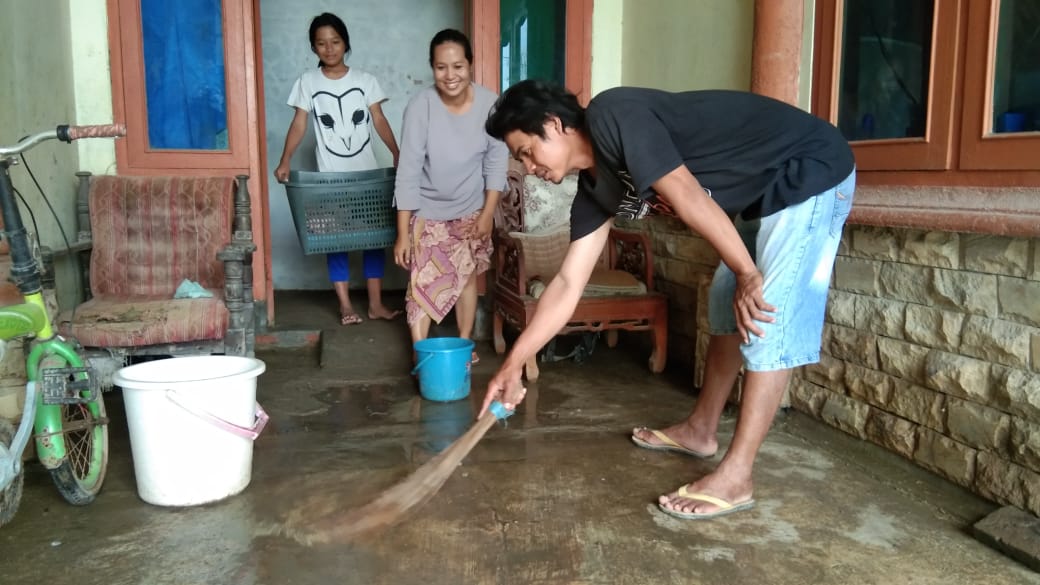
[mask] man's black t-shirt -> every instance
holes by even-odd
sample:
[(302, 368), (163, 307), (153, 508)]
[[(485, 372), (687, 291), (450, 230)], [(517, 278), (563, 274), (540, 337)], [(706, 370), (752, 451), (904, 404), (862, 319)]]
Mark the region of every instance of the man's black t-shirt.
[(673, 93), (650, 89), (620, 87), (604, 91), (593, 99), (586, 110), (586, 125), (595, 153), (595, 176), (587, 171), (580, 172), (578, 191), (571, 209), (571, 240), (576, 240), (590, 233), (614, 216), (632, 219), (654, 214), (671, 214), (671, 209), (654, 194), (651, 185), (683, 163), (727, 214), (752, 219), (766, 216), (805, 200), (838, 184), (853, 171), (854, 159), (847, 141), (833, 125), (797, 108), (771, 98), (747, 92), (716, 90)]

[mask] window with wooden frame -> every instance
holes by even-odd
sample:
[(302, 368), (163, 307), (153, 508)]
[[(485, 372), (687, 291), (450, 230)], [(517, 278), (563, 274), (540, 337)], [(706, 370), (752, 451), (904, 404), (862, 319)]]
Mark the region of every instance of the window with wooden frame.
[(967, 169), (1017, 170), (1022, 169), (1040, 170), (1040, 0), (973, 0), (969, 3), (967, 41), (969, 49), (965, 58), (964, 81), (964, 115), (962, 120), (959, 168)]
[(917, 185), (1040, 186), (1040, 0), (816, 0), (814, 112), (838, 126), (853, 146), (862, 184)]
[(576, 95), (583, 105), (591, 99), (591, 20), (593, 0), (470, 0), (467, 12), (475, 55), (475, 81), (499, 93), (504, 87), (523, 79), (533, 77), (561, 82)]
[(248, 107), (251, 96), (247, 79), (252, 70), (245, 32), (244, 0), (192, 0), (173, 2), (165, 0), (108, 0), (110, 52), (113, 75), (113, 106), (116, 119), (127, 123), (127, 138), (116, 142), (117, 163), (121, 172), (127, 174), (162, 174), (174, 169), (182, 171), (235, 170), (248, 173), (251, 165)]

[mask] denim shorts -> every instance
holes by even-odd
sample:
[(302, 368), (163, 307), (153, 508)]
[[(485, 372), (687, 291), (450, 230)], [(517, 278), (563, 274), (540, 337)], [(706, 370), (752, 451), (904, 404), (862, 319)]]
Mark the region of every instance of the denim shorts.
[[(836, 186), (805, 201), (760, 219), (744, 221), (738, 217), (736, 227), (764, 279), (764, 299), (776, 308), (774, 323), (757, 322), (765, 337), (750, 334), (750, 342), (741, 345), (745, 368), (750, 371), (769, 371), (787, 369), (819, 361), (824, 315), (833, 267), (844, 224), (851, 210), (855, 187), (855, 170)], [(720, 264), (711, 283), (709, 302), (709, 322), (712, 335), (728, 335), (738, 333), (733, 306), (736, 280), (733, 272), (724, 264)]]

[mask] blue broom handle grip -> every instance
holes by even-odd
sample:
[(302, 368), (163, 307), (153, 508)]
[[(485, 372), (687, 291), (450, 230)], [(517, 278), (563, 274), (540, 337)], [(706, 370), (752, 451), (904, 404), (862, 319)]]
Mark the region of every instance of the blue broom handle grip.
[(496, 400), (491, 403), (489, 410), (498, 420), (503, 420), (512, 415), (516, 411), (508, 409), (500, 402)]

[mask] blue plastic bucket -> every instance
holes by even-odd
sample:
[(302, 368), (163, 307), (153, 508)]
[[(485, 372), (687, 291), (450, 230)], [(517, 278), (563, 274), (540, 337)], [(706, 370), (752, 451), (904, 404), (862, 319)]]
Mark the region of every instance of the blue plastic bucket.
[(421, 397), (431, 401), (448, 402), (468, 397), (470, 390), (470, 362), (474, 344), (472, 340), (453, 337), (423, 339), (414, 344), (417, 360), (413, 373), (418, 373)]

